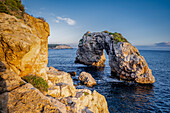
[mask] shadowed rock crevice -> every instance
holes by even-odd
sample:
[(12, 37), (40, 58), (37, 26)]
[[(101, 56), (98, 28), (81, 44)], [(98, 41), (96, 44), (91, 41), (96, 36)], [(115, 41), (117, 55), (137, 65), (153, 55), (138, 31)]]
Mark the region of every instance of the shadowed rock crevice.
[(155, 83), (155, 79), (145, 60), (143, 56), (142, 57), (137, 49), (137, 48), (130, 44), (121, 34), (117, 32), (113, 33), (106, 31), (102, 31), (104, 32), (96, 32), (92, 33), (88, 32), (83, 35), (82, 39), (80, 39), (77, 52), (77, 56), (75, 62), (75, 63), (79, 63), (96, 67), (104, 67), (105, 58), (104, 51), (103, 53), (104, 49), (109, 57), (109, 64), (111, 68), (112, 75), (122, 80), (129, 81), (134, 81), (138, 83), (145, 84)]
[(9, 112), (7, 107), (8, 99), (8, 93), (5, 93), (6, 90), (7, 92), (6, 82), (4, 78), (2, 77), (2, 73), (6, 71), (6, 67), (4, 63), (0, 61), (0, 113), (8, 113)]

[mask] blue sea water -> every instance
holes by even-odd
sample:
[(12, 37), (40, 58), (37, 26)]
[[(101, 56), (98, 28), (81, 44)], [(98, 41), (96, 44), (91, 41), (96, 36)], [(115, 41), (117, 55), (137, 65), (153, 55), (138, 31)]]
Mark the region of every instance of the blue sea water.
[(133, 113), (137, 112), (142, 113), (161, 113), (170, 112), (170, 51), (164, 51), (140, 50), (140, 54), (144, 57), (152, 71), (153, 75), (155, 76), (156, 82), (152, 85), (150, 85), (128, 84), (118, 80), (110, 77), (111, 73), (110, 70), (111, 70), (108, 63), (108, 57), (106, 54), (106, 60), (105, 67), (103, 70), (99, 70), (80, 64), (74, 64), (75, 59), (76, 55), (76, 49), (72, 49), (54, 50), (50, 49), (49, 52), (48, 66), (52, 66), (60, 70), (62, 70), (67, 72), (74, 71), (78, 74), (74, 78), (73, 76), (74, 84), (78, 84), (79, 83), (78, 79), (78, 75), (83, 71), (85, 71), (89, 73), (94, 77), (97, 82), (97, 85), (91, 88), (89, 88), (83, 85), (79, 85), (75, 87), (80, 88), (87, 88), (91, 90), (95, 90), (104, 95), (107, 101), (110, 113)]

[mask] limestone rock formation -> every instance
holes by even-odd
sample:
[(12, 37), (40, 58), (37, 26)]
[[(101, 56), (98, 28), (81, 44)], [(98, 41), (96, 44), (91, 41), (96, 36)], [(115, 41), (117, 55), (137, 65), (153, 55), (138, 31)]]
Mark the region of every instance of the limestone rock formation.
[(75, 96), (76, 93), (75, 92), (76, 89), (75, 86), (66, 84), (67, 83), (58, 83), (60, 84), (53, 85), (53, 86), (49, 88), (48, 93), (48, 95), (51, 95), (52, 97), (63, 98), (64, 97)]
[[(48, 79), (51, 83), (52, 85), (50, 86), (46, 95), (42, 94), (39, 90), (34, 87), (29, 83), (27, 83), (21, 79), (22, 78), (15, 73), (7, 70), (8, 71), (2, 72), (0, 74), (0, 112), (10, 112), (8, 113), (15, 112), (35, 112), (39, 113), (42, 112), (46, 113), (47, 112), (58, 113), (62, 112), (63, 113), (67, 113), (74, 112), (81, 113), (86, 111), (96, 113), (109, 113), (106, 100), (104, 96), (95, 91), (91, 92), (90, 90), (86, 89), (76, 89), (73, 84), (73, 82), (69, 83), (69, 81), (63, 81), (63, 77), (56, 77), (57, 81), (57, 82), (51, 82), (52, 79)], [(53, 76), (62, 76), (63, 72), (59, 71), (58, 75), (54, 73), (50, 73), (50, 77), (54, 74)], [(70, 79), (69, 78), (65, 78), (65, 79), (72, 80), (68, 72), (65, 76), (69, 75)], [(56, 72), (56, 69), (52, 71)], [(57, 83), (59, 80), (61, 82)]]
[(50, 80), (53, 84), (64, 83), (65, 83), (72, 86), (73, 85), (73, 81), (70, 74), (63, 71), (47, 71), (48, 80)]
[(93, 87), (91, 86), (96, 85), (96, 83), (95, 79), (91, 76), (92, 75), (86, 72), (81, 72), (79, 76), (79, 79), (81, 82), (89, 87)]
[[(76, 89), (74, 85), (73, 84), (71, 76), (67, 73), (62, 71), (57, 71), (53, 69), (53, 73), (51, 70), (50, 74), (48, 70), (47, 72), (48, 80), (50, 83), (51, 84), (47, 94), (55, 98), (60, 99), (58, 100), (64, 104), (65, 104), (67, 112), (73, 112), (82, 113), (83, 111), (87, 111), (97, 113), (108, 113), (107, 103), (105, 97), (97, 92), (93, 90), (93, 94), (90, 90), (86, 89)], [(92, 78), (90, 74), (85, 72), (83, 72), (79, 75), (82, 76), (83, 76), (83, 80), (86, 78), (85, 82), (90, 83), (87, 85), (91, 86), (95, 84), (94, 83), (96, 84), (95, 80)], [(94, 80), (92, 81), (91, 81), (92, 79)]]
[[(64, 112), (66, 113), (65, 105), (58, 101), (59, 102), (56, 102), (57, 100), (51, 99), (45, 96), (38, 90), (31, 85), (31, 84), (28, 83), (24, 85), (9, 92), (6, 92), (0, 95), (0, 108), (2, 108), (1, 112), (6, 112), (8, 111), (9, 113), (16, 112), (31, 112), (42, 113), (40, 112), (49, 113), (57, 113)], [(56, 101), (54, 102), (53, 102), (51, 101)], [(55, 102), (57, 103), (55, 105)]]
[(44, 95), (37, 89), (30, 84), (22, 80), (20, 76), (19, 77), (16, 73), (6, 70), (8, 71), (2, 72), (0, 74), (0, 112), (4, 113), (9, 112), (9, 113), (16, 112), (38, 112), (36, 113), (45, 112), (55, 112), (57, 113), (62, 112), (66, 112), (66, 110), (65, 105), (60, 102), (57, 100), (47, 97)]
[(87, 113), (105, 113), (109, 113), (107, 106), (107, 104), (106, 100), (104, 96), (100, 94), (96, 91), (94, 90), (92, 93), (90, 90), (86, 89), (77, 89), (76, 94), (77, 95), (73, 97), (69, 97), (61, 98), (60, 101), (61, 102), (65, 104), (66, 104), (68, 110), (72, 111), (70, 112), (84, 113), (84, 112), (86, 113), (85, 111), (89, 111)]
[[(0, 13), (0, 113), (24, 112), (49, 113), (66, 113), (75, 112), (79, 113), (84, 112), (104, 112), (108, 113), (107, 103), (105, 97), (94, 91), (92, 94), (90, 90), (86, 91), (86, 89), (76, 89), (74, 85), (70, 74), (56, 69), (52, 67), (47, 68), (48, 56), (48, 44), (49, 28), (49, 24), (40, 19), (35, 18), (27, 14), (24, 15), (23, 20), (19, 19), (15, 17), (4, 13)], [(46, 83), (48, 82), (47, 92), (41, 92), (36, 88), (34, 83), (30, 84), (23, 80), (21, 77), (27, 75), (34, 75), (42, 77), (41, 79)]]
[(44, 78), (45, 79), (47, 79), (46, 72), (46, 70), (48, 59), (47, 60), (48, 54), (48, 48), (47, 44), (49, 33), (49, 27), (48, 23), (41, 20), (28, 15), (29, 14), (25, 14), (25, 19), (24, 21), (16, 18), (16, 17), (4, 13), (0, 13), (0, 61), (3, 62), (7, 69), (11, 70), (18, 74), (22, 76), (26, 75), (30, 73), (35, 74)]
[(2, 73), (0, 73), (0, 93), (1, 93), (5, 92), (10, 91), (17, 88), (26, 83), (25, 81), (20, 78), (22, 77), (20, 77), (15, 73), (11, 71), (6, 71)]
[(138, 83), (147, 84), (154, 83), (155, 79), (145, 60), (143, 56), (141, 56), (138, 50), (133, 46), (119, 33), (113, 33), (106, 31), (103, 32), (96, 32), (92, 33), (88, 32), (84, 34), (82, 38), (79, 42), (78, 48), (77, 52), (76, 63), (81, 63), (86, 65), (90, 65), (99, 64), (95, 66), (99, 66), (104, 64), (103, 63), (106, 60), (102, 60), (103, 59), (103, 51), (104, 49), (109, 57), (109, 64), (111, 68), (112, 74), (113, 75), (118, 77), (123, 80), (134, 81)]

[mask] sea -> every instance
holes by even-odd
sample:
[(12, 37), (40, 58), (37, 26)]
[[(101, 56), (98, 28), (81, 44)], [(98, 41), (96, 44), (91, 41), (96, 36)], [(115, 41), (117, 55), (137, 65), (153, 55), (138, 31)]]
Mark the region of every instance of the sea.
[[(109, 66), (109, 62), (107, 54), (106, 57), (105, 68), (100, 70), (84, 65), (80, 64), (76, 64), (74, 63), (76, 56), (76, 48), (72, 49), (58, 49), (60, 50), (53, 49), (49, 49), (48, 64), (48, 66), (52, 66), (56, 68), (57, 69), (67, 72), (75, 71), (78, 74), (74, 77), (72, 77), (74, 82), (74, 84), (79, 84), (75, 87), (78, 88), (86, 88), (92, 91), (95, 90), (101, 94), (105, 96), (106, 99), (108, 104), (108, 108), (110, 113), (170, 113), (170, 51), (156, 50), (139, 50), (140, 54), (144, 57), (156, 80), (155, 84), (149, 85), (144, 85), (124, 82), (117, 79), (111, 77), (111, 70)], [(78, 78), (79, 74), (83, 71), (90, 73), (93, 76), (97, 83), (97, 85), (91, 88), (85, 86), (80, 84)]]

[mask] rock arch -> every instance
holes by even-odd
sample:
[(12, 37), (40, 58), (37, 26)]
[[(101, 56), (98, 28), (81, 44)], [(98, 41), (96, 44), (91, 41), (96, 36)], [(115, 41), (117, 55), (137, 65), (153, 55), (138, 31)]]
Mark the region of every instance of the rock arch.
[(143, 56), (141, 56), (137, 48), (131, 45), (121, 34), (116, 32), (112, 33), (107, 31), (90, 33), (89, 31), (83, 35), (82, 39), (80, 39), (78, 46), (77, 52), (76, 53), (77, 57), (76, 58), (75, 63), (79, 63), (87, 65), (91, 65), (97, 67), (104, 67), (105, 60), (105, 56), (104, 51), (104, 49), (109, 57), (109, 64), (111, 68), (111, 72), (113, 73), (118, 77), (123, 80), (127, 80), (134, 81), (138, 83), (146, 84), (150, 84), (155, 82), (155, 79), (145, 60)]

